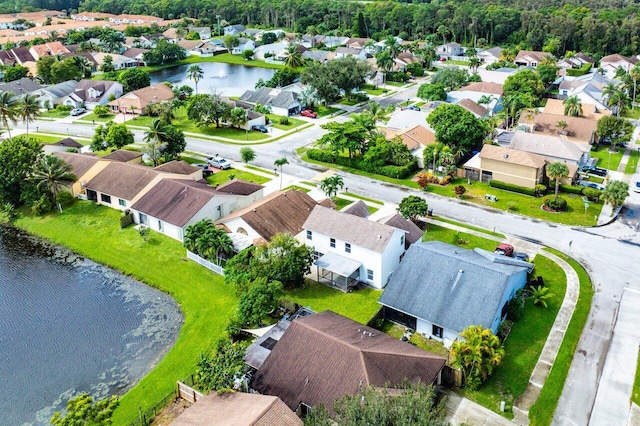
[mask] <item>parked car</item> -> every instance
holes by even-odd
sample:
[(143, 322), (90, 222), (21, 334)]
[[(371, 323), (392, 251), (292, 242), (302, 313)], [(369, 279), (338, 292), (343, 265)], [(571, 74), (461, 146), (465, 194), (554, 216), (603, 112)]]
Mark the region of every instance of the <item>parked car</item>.
[(253, 125), (251, 128), (252, 131), (258, 131), (262, 133), (268, 133), (268, 130), (266, 126), (264, 125)]
[(527, 262), (529, 261), (529, 255), (523, 252), (518, 252), (520, 253), (516, 253), (514, 256), (515, 259)]
[(632, 186), (632, 190), (635, 192), (639, 192), (640, 194), (640, 180), (636, 180), (634, 185)]
[(596, 167), (592, 166), (583, 166), (581, 170), (583, 172), (591, 174), (602, 177), (606, 177), (608, 174), (608, 170), (606, 169)]
[(208, 157), (207, 160), (208, 164), (213, 167), (223, 170), (228, 169), (231, 167), (231, 162), (226, 159), (225, 158), (216, 156), (217, 157)]
[(313, 118), (317, 118), (317, 113), (309, 109), (305, 109), (305, 110), (300, 111), (300, 115), (306, 117)]
[(71, 110), (70, 115), (73, 116), (77, 116), (82, 114), (86, 112), (86, 109), (84, 108), (75, 108)]
[(596, 183), (582, 180), (580, 180), (579, 183), (580, 186), (584, 186), (590, 188), (601, 190), (604, 189), (604, 186)]
[(513, 257), (514, 252), (514, 248), (511, 244), (502, 243), (498, 245), (494, 251), (495, 254), (497, 254), (509, 257)]
[(408, 110), (418, 111), (422, 110), (418, 107), (414, 105), (409, 105), (411, 106), (402, 107), (401, 110)]
[(200, 167), (202, 170), (203, 176), (205, 176), (205, 177), (210, 175), (214, 173), (213, 172), (210, 168), (210, 164), (200, 163), (198, 164), (193, 164), (193, 166)]

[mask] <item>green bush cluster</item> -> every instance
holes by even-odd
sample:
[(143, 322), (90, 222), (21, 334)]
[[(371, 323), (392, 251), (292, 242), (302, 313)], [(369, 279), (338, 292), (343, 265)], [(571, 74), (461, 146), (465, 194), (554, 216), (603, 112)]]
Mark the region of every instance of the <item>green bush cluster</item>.
[(536, 189), (529, 188), (521, 186), (495, 180), (491, 180), (489, 183), (490, 187), (492, 187), (509, 191), (523, 194), (533, 196), (537, 195)]
[(563, 184), (559, 184), (559, 190), (563, 192), (568, 193), (582, 195), (584, 188), (585, 187), (579, 186), (575, 186)]
[(544, 205), (548, 208), (553, 211), (562, 212), (567, 210), (567, 202), (564, 198), (560, 197), (555, 198), (555, 197), (544, 198)]
[(584, 75), (590, 71), (593, 64), (587, 63), (580, 68), (576, 69), (566, 69), (566, 75), (569, 76), (575, 77)]
[(388, 165), (380, 167), (370, 164), (361, 158), (350, 158), (336, 155), (324, 150), (314, 149), (309, 149), (306, 153), (308, 158), (312, 160), (341, 165), (393, 178), (404, 179), (413, 175), (419, 169), (416, 158), (404, 166), (398, 166)]
[(387, 72), (385, 75), (386, 81), (404, 83), (408, 82), (410, 78), (410, 75), (404, 72), (400, 71), (395, 71), (397, 72)]
[(289, 125), (289, 118), (285, 116), (284, 116), (280, 118), (280, 124), (283, 125)]

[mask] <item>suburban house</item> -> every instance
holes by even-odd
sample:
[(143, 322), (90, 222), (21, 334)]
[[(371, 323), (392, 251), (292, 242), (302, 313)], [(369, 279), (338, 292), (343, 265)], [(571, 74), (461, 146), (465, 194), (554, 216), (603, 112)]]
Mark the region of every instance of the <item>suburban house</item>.
[(224, 34), (225, 35), (230, 35), (237, 36), (243, 33), (246, 29), (243, 25), (239, 24), (232, 24), (234, 25), (229, 25), (223, 28)]
[(168, 42), (175, 44), (183, 40), (184, 40), (184, 36), (186, 35), (184, 30), (174, 27), (170, 27), (163, 32), (162, 35)]
[(249, 387), (262, 394), (278, 396), (292, 410), (302, 415), (308, 414), (312, 408), (322, 405), (332, 413), (334, 401), (348, 395), (352, 395), (367, 387), (398, 386), (405, 382), (429, 384), (440, 383), (441, 371), (446, 363), (445, 359), (330, 311), (325, 311), (293, 320), (253, 377)]
[(120, 162), (132, 164), (142, 164), (143, 153), (141, 152), (122, 149), (118, 149), (101, 158), (105, 159)]
[(67, 164), (71, 166), (71, 171), (76, 177), (76, 181), (69, 185), (69, 189), (74, 197), (86, 197), (84, 185), (93, 178), (108, 165), (112, 162), (93, 155), (66, 152), (66, 148), (64, 151), (54, 151), (52, 154), (62, 159)]
[(436, 47), (436, 53), (442, 57), (460, 56), (464, 55), (464, 48), (459, 44), (455, 42), (450, 42)]
[(448, 347), (457, 339), (459, 334), (470, 325), (480, 325), (497, 333), (500, 324), (506, 316), (508, 302), (513, 298), (517, 290), (523, 288), (527, 281), (528, 272), (533, 268), (532, 264), (492, 253), (481, 249), (467, 250), (454, 245), (434, 241), (414, 244), (409, 249), (402, 263), (391, 279), (379, 302), (383, 307), (384, 318), (415, 330), (427, 337), (440, 340)]
[(377, 222), (386, 225), (394, 227), (394, 228), (406, 231), (405, 238), (405, 250), (409, 248), (409, 246), (421, 240), (424, 233), (415, 223), (410, 220), (406, 219), (398, 213), (397, 213), (378, 219)]
[(240, 100), (253, 105), (260, 103), (261, 105), (271, 107), (272, 113), (276, 115), (285, 116), (295, 115), (300, 111), (301, 106), (298, 100), (298, 94), (295, 92), (282, 89), (266, 87), (262, 87), (256, 90), (248, 90), (241, 95)]
[[(26, 47), (16, 47), (9, 50), (9, 54), (14, 63), (17, 63), (23, 66), (29, 67), (29, 64), (35, 64), (36, 60), (30, 52)], [(14, 65), (12, 64), (5, 64), (8, 65)]]
[(503, 48), (499, 47), (494, 47), (489, 49), (479, 51), (476, 56), (477, 56), (483, 64), (489, 65), (494, 63), (500, 60), (502, 53)]
[(34, 45), (28, 50), (36, 61), (40, 58), (46, 56), (54, 56), (59, 54), (70, 53), (70, 51), (60, 42), (57, 41), (53, 42), (49, 42), (42, 44), (38, 45)]
[(490, 110), (480, 105), (476, 102), (468, 98), (466, 98), (456, 102), (456, 106), (457, 104), (472, 114), (477, 118), (484, 118), (490, 116)]
[(264, 60), (270, 57), (274, 57), (286, 51), (289, 43), (283, 42), (278, 42), (270, 44), (257, 46), (254, 50), (254, 58), (258, 60)]
[(301, 54), (303, 59), (309, 59), (318, 61), (324, 63), (331, 60), (335, 58), (334, 52), (323, 50), (308, 50)]
[(177, 44), (188, 52), (189, 55), (206, 56), (210, 56), (214, 54), (219, 49), (216, 45), (212, 43), (207, 41), (195, 40), (180, 40)]
[(105, 105), (111, 96), (118, 98), (123, 94), (123, 87), (119, 82), (102, 80), (80, 80), (73, 92), (61, 100), (60, 104), (75, 108), (84, 107), (91, 110), (98, 105)]
[(145, 115), (147, 105), (164, 101), (171, 101), (175, 96), (172, 89), (164, 83), (158, 83), (154, 85), (149, 86), (130, 92), (116, 100), (109, 102), (112, 113), (122, 113), (138, 115)]
[(129, 68), (133, 68), (138, 66), (138, 61), (134, 58), (132, 58), (118, 54), (101, 52), (97, 52), (93, 54), (94, 59), (98, 64), (99, 68), (103, 66), (106, 57), (111, 57), (113, 66), (115, 70), (125, 69)]
[[(326, 48), (331, 48), (340, 46), (345, 45), (349, 38), (347, 37), (339, 36), (321, 35), (317, 35), (313, 44), (313, 46), (318, 43), (323, 43)], [(306, 47), (312, 47), (311, 45)]]
[(38, 101), (44, 109), (47, 102), (50, 108), (62, 103), (63, 98), (74, 92), (78, 84), (78, 82), (74, 80), (70, 80), (64, 82), (49, 86), (44, 87), (32, 93), (38, 97)]
[(545, 113), (534, 114), (530, 119), (526, 114), (521, 114), (518, 124), (518, 128), (525, 128), (532, 133), (543, 134), (553, 136), (558, 136), (573, 141), (592, 144), (597, 142), (596, 130), (598, 121), (590, 118), (569, 116)]
[(426, 117), (428, 116), (429, 112), (425, 110), (416, 111), (412, 110), (400, 110), (395, 112), (391, 115), (387, 124), (387, 129), (402, 130), (415, 127), (417, 123), (426, 126)]
[(34, 94), (43, 87), (31, 79), (27, 77), (21, 78), (21, 79), (6, 83), (0, 83), (0, 92), (9, 92), (14, 94), (13, 100), (21, 97), (27, 94)]
[(126, 49), (126, 50), (122, 52), (122, 56), (135, 60), (138, 66), (146, 66), (146, 63), (144, 59), (144, 54), (150, 50), (141, 48), (130, 47)]
[(245, 110), (246, 118), (246, 123), (239, 125), (239, 128), (247, 130), (251, 129), (255, 125), (266, 125), (266, 117), (264, 114), (257, 112), (252, 109), (254, 105), (251, 103), (239, 100), (236, 100), (228, 98), (223, 98), (228, 105), (232, 108), (241, 108)]
[(199, 37), (200, 35), (200, 40), (204, 41), (208, 41), (211, 37), (211, 28), (209, 27), (201, 27), (191, 26), (192, 25), (188, 26), (188, 31), (189, 33), (194, 32), (198, 33)]
[(367, 59), (367, 52), (363, 49), (341, 46), (334, 51), (334, 55), (335, 59), (345, 58), (351, 56), (359, 60), (363, 61)]
[[(581, 118), (585, 118), (591, 120), (597, 121), (601, 118), (612, 114), (611, 110), (603, 109), (599, 109), (596, 105), (587, 103), (582, 103), (582, 112), (580, 116)], [(562, 100), (556, 99), (548, 99), (546, 104), (542, 112), (545, 114), (551, 114), (559, 116), (563, 116), (565, 107)]]
[(515, 65), (530, 67), (535, 68), (544, 60), (551, 55), (550, 53), (538, 51), (532, 51), (520, 50), (514, 60)]
[(489, 115), (494, 115), (503, 109), (501, 100), (503, 91), (503, 84), (484, 82), (474, 82), (457, 90), (447, 93), (447, 101), (451, 103), (457, 103), (474, 114), (477, 117), (483, 117)]
[(387, 139), (391, 139), (396, 136), (400, 138), (401, 140), (418, 160), (419, 165), (423, 168), (423, 152), (425, 146), (435, 143), (436, 141), (435, 133), (427, 126), (425, 121), (425, 125), (419, 124), (399, 130), (388, 128), (385, 129)]
[[(246, 204), (241, 201), (246, 196), (227, 192), (218, 191), (204, 182), (191, 179), (174, 179), (166, 178), (159, 181), (132, 204), (131, 209), (134, 215), (134, 222), (148, 226), (153, 230), (160, 232), (179, 241), (183, 241), (185, 231), (187, 227), (204, 219), (216, 220), (231, 212), (240, 205)], [(187, 165), (193, 169), (201, 174), (201, 168)]]
[(414, 63), (421, 63), (421, 60), (410, 52), (406, 51), (398, 54), (396, 58), (394, 58), (395, 68), (399, 70), (404, 70), (407, 65)]
[[(216, 224), (223, 225), (231, 235), (242, 235), (249, 245), (257, 245), (268, 243), (276, 234), (285, 233), (296, 237), (304, 231), (303, 225), (313, 209), (318, 203), (305, 192), (293, 189), (285, 191), (276, 191), (216, 221)], [(217, 190), (223, 190), (220, 186)]]
[(405, 250), (406, 231), (387, 225), (322, 206), (316, 206), (303, 224), (305, 233), (301, 240), (308, 246), (313, 247), (318, 281), (347, 291), (359, 282), (380, 289), (384, 288), (390, 277), (399, 265)]
[(541, 155), (500, 146), (484, 144), (481, 151), (464, 164), (465, 178), (485, 183), (494, 180), (533, 189), (536, 184), (543, 183), (545, 176), (544, 171), (547, 160)]
[(218, 394), (212, 392), (201, 397), (170, 423), (171, 426), (225, 426), (229, 425), (240, 426), (267, 426), (271, 425), (286, 426), (303, 426), (302, 420), (281, 401), (278, 397), (240, 392), (227, 392)]
[(254, 51), (256, 49), (256, 45), (254, 40), (247, 38), (242, 37), (238, 39), (238, 46), (232, 48), (231, 54), (240, 55), (246, 50), (250, 50)]
[(56, 152), (65, 152), (69, 150), (77, 150), (78, 153), (85, 146), (70, 138), (66, 138), (64, 139), (52, 144), (47, 144), (43, 145), (43, 150), (46, 155), (50, 155)]
[(635, 65), (639, 60), (635, 57), (626, 57), (622, 55), (618, 54), (613, 54), (604, 57), (600, 59), (600, 66), (605, 72), (608, 77), (614, 78), (619, 68), (621, 68), (628, 73)]
[(583, 111), (584, 113), (586, 103), (594, 106), (594, 112), (606, 110), (610, 109), (607, 104), (603, 91), (604, 87), (609, 83), (613, 83), (615, 85), (619, 84), (619, 81), (610, 79), (598, 73), (591, 73), (582, 76), (573, 78), (565, 76), (559, 85), (559, 94), (566, 97), (577, 96), (583, 105)]
[[(361, 49), (365, 49), (369, 44), (373, 44), (376, 42), (375, 41), (369, 38), (365, 38), (351, 37), (353, 38), (348, 38), (344, 43), (345, 46), (348, 47)], [(375, 53), (375, 49), (372, 49), (370, 53)]]
[(577, 69), (580, 68), (586, 64), (595, 65), (595, 60), (589, 56), (583, 53), (578, 53), (573, 56), (569, 58), (566, 57), (558, 61), (556, 65), (563, 70), (573, 68)]

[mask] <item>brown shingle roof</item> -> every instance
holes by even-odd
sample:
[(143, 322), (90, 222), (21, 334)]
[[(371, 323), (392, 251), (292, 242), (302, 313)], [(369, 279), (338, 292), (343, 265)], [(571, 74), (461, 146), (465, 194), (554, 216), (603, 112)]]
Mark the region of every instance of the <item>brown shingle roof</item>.
[(303, 228), (321, 234), (337, 238), (341, 240), (373, 251), (383, 253), (395, 231), (395, 228), (379, 223), (341, 212), (321, 206), (316, 206), (304, 223)]
[(131, 207), (136, 210), (158, 219), (179, 227), (185, 226), (218, 192), (208, 185), (187, 179), (163, 179), (156, 184)]
[(622, 55), (618, 54), (613, 54), (601, 58), (600, 61), (601, 65), (604, 62), (613, 62), (611, 63), (620, 62), (625, 62), (633, 64), (637, 63), (637, 59), (633, 58), (626, 57)]
[(250, 195), (264, 188), (264, 186), (257, 184), (237, 179), (234, 179), (222, 185), (221, 185), (216, 188), (219, 192), (223, 192), (231, 194), (240, 195), (247, 196), (245, 195)]
[(143, 154), (141, 152), (125, 150), (117, 150), (103, 157), (105, 159), (121, 162), (128, 162), (134, 159), (142, 157)]
[(505, 147), (485, 144), (480, 153), (480, 158), (484, 158), (507, 163), (539, 169), (545, 165), (546, 161), (543, 156), (532, 153), (526, 151), (522, 151)]
[(325, 199), (320, 200), (317, 204), (328, 208), (335, 209), (337, 208), (337, 206), (332, 200), (328, 198), (323, 198)]
[(378, 222), (382, 223), (407, 232), (405, 235), (405, 248), (408, 248), (412, 244), (416, 242), (421, 240), (424, 233), (415, 223), (403, 217), (400, 214), (396, 213), (395, 214), (379, 219)]
[(100, 161), (105, 161), (98, 157), (93, 155), (80, 154), (76, 153), (62, 152), (55, 152), (52, 154), (64, 160), (66, 164), (72, 165), (72, 171), (76, 176), (79, 179), (95, 164)]
[(273, 396), (235, 392), (228, 392), (221, 395), (212, 393), (203, 397), (185, 411), (172, 422), (170, 426), (226, 426), (230, 425), (237, 426), (301, 426), (304, 422), (278, 398)]
[(341, 210), (341, 212), (353, 215), (362, 218), (368, 218), (370, 214), (367, 205), (361, 199), (350, 204)]
[(131, 200), (139, 194), (159, 173), (156, 171), (147, 167), (128, 163), (112, 162), (86, 184), (86, 188), (127, 200)]
[(520, 50), (514, 61), (516, 64), (520, 61), (525, 61), (534, 60), (539, 63), (541, 61), (545, 58), (551, 54), (539, 51), (532, 51)]
[(503, 86), (502, 84), (487, 82), (475, 82), (470, 84), (459, 89), (461, 91), (469, 91), (485, 93), (489, 94), (502, 95), (503, 93)]
[(395, 136), (399, 136), (404, 144), (406, 145), (409, 150), (413, 150), (417, 148), (421, 145), (425, 146), (436, 142), (435, 133), (424, 126), (418, 124), (418, 125), (398, 131), (386, 128), (386, 136), (389, 140)]
[(84, 146), (83, 145), (71, 138), (66, 138), (64, 139), (59, 141), (51, 145), (57, 146), (61, 146), (71, 148), (81, 148)]
[(478, 117), (481, 117), (488, 113), (488, 110), (470, 99), (466, 98), (458, 102), (457, 104), (473, 114)]
[[(585, 142), (590, 142), (597, 128), (597, 120), (594, 120), (586, 118), (542, 113), (535, 116), (535, 132), (554, 136), (558, 136), (558, 130), (562, 130), (556, 125), (560, 121), (565, 121), (568, 125), (564, 130), (569, 138), (576, 139)], [(524, 115), (519, 119), (519, 124), (528, 125), (527, 117)]]
[(433, 383), (446, 363), (445, 359), (425, 351), (330, 311), (326, 311), (294, 320), (254, 377), (251, 386), (261, 393), (279, 396), (293, 411), (303, 402), (311, 406), (324, 405), (328, 410), (332, 410), (334, 401), (348, 394), (355, 394), (364, 386), (395, 386), (401, 384), (405, 379), (411, 382)]
[(154, 168), (155, 170), (163, 172), (179, 174), (185, 175), (189, 175), (196, 172), (200, 170), (200, 167), (194, 166), (190, 164), (185, 161), (180, 160), (180, 161), (175, 160), (168, 162)]
[[(582, 103), (582, 118), (593, 119), (598, 120), (604, 116), (611, 115), (611, 111), (603, 109), (597, 109), (596, 113), (596, 105), (586, 103)], [(547, 102), (544, 108), (543, 112), (547, 114), (553, 114), (563, 116), (564, 114), (564, 105), (562, 100), (554, 99), (547, 99)], [(585, 82), (579, 82), (583, 84)]]
[(316, 201), (303, 191), (291, 189), (284, 192), (275, 192), (221, 219), (216, 223), (222, 223), (234, 218), (240, 217), (264, 239), (268, 241), (275, 235), (279, 233), (288, 233), (292, 235), (296, 235), (303, 231), (302, 225), (316, 205)]

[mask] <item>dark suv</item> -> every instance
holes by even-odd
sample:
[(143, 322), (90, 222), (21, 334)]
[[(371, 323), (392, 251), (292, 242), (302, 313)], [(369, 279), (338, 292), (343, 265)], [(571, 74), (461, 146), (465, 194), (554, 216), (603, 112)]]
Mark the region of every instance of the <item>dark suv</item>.
[(253, 125), (251, 128), (252, 131), (257, 131), (263, 133), (268, 133), (268, 130), (266, 126), (264, 125)]

